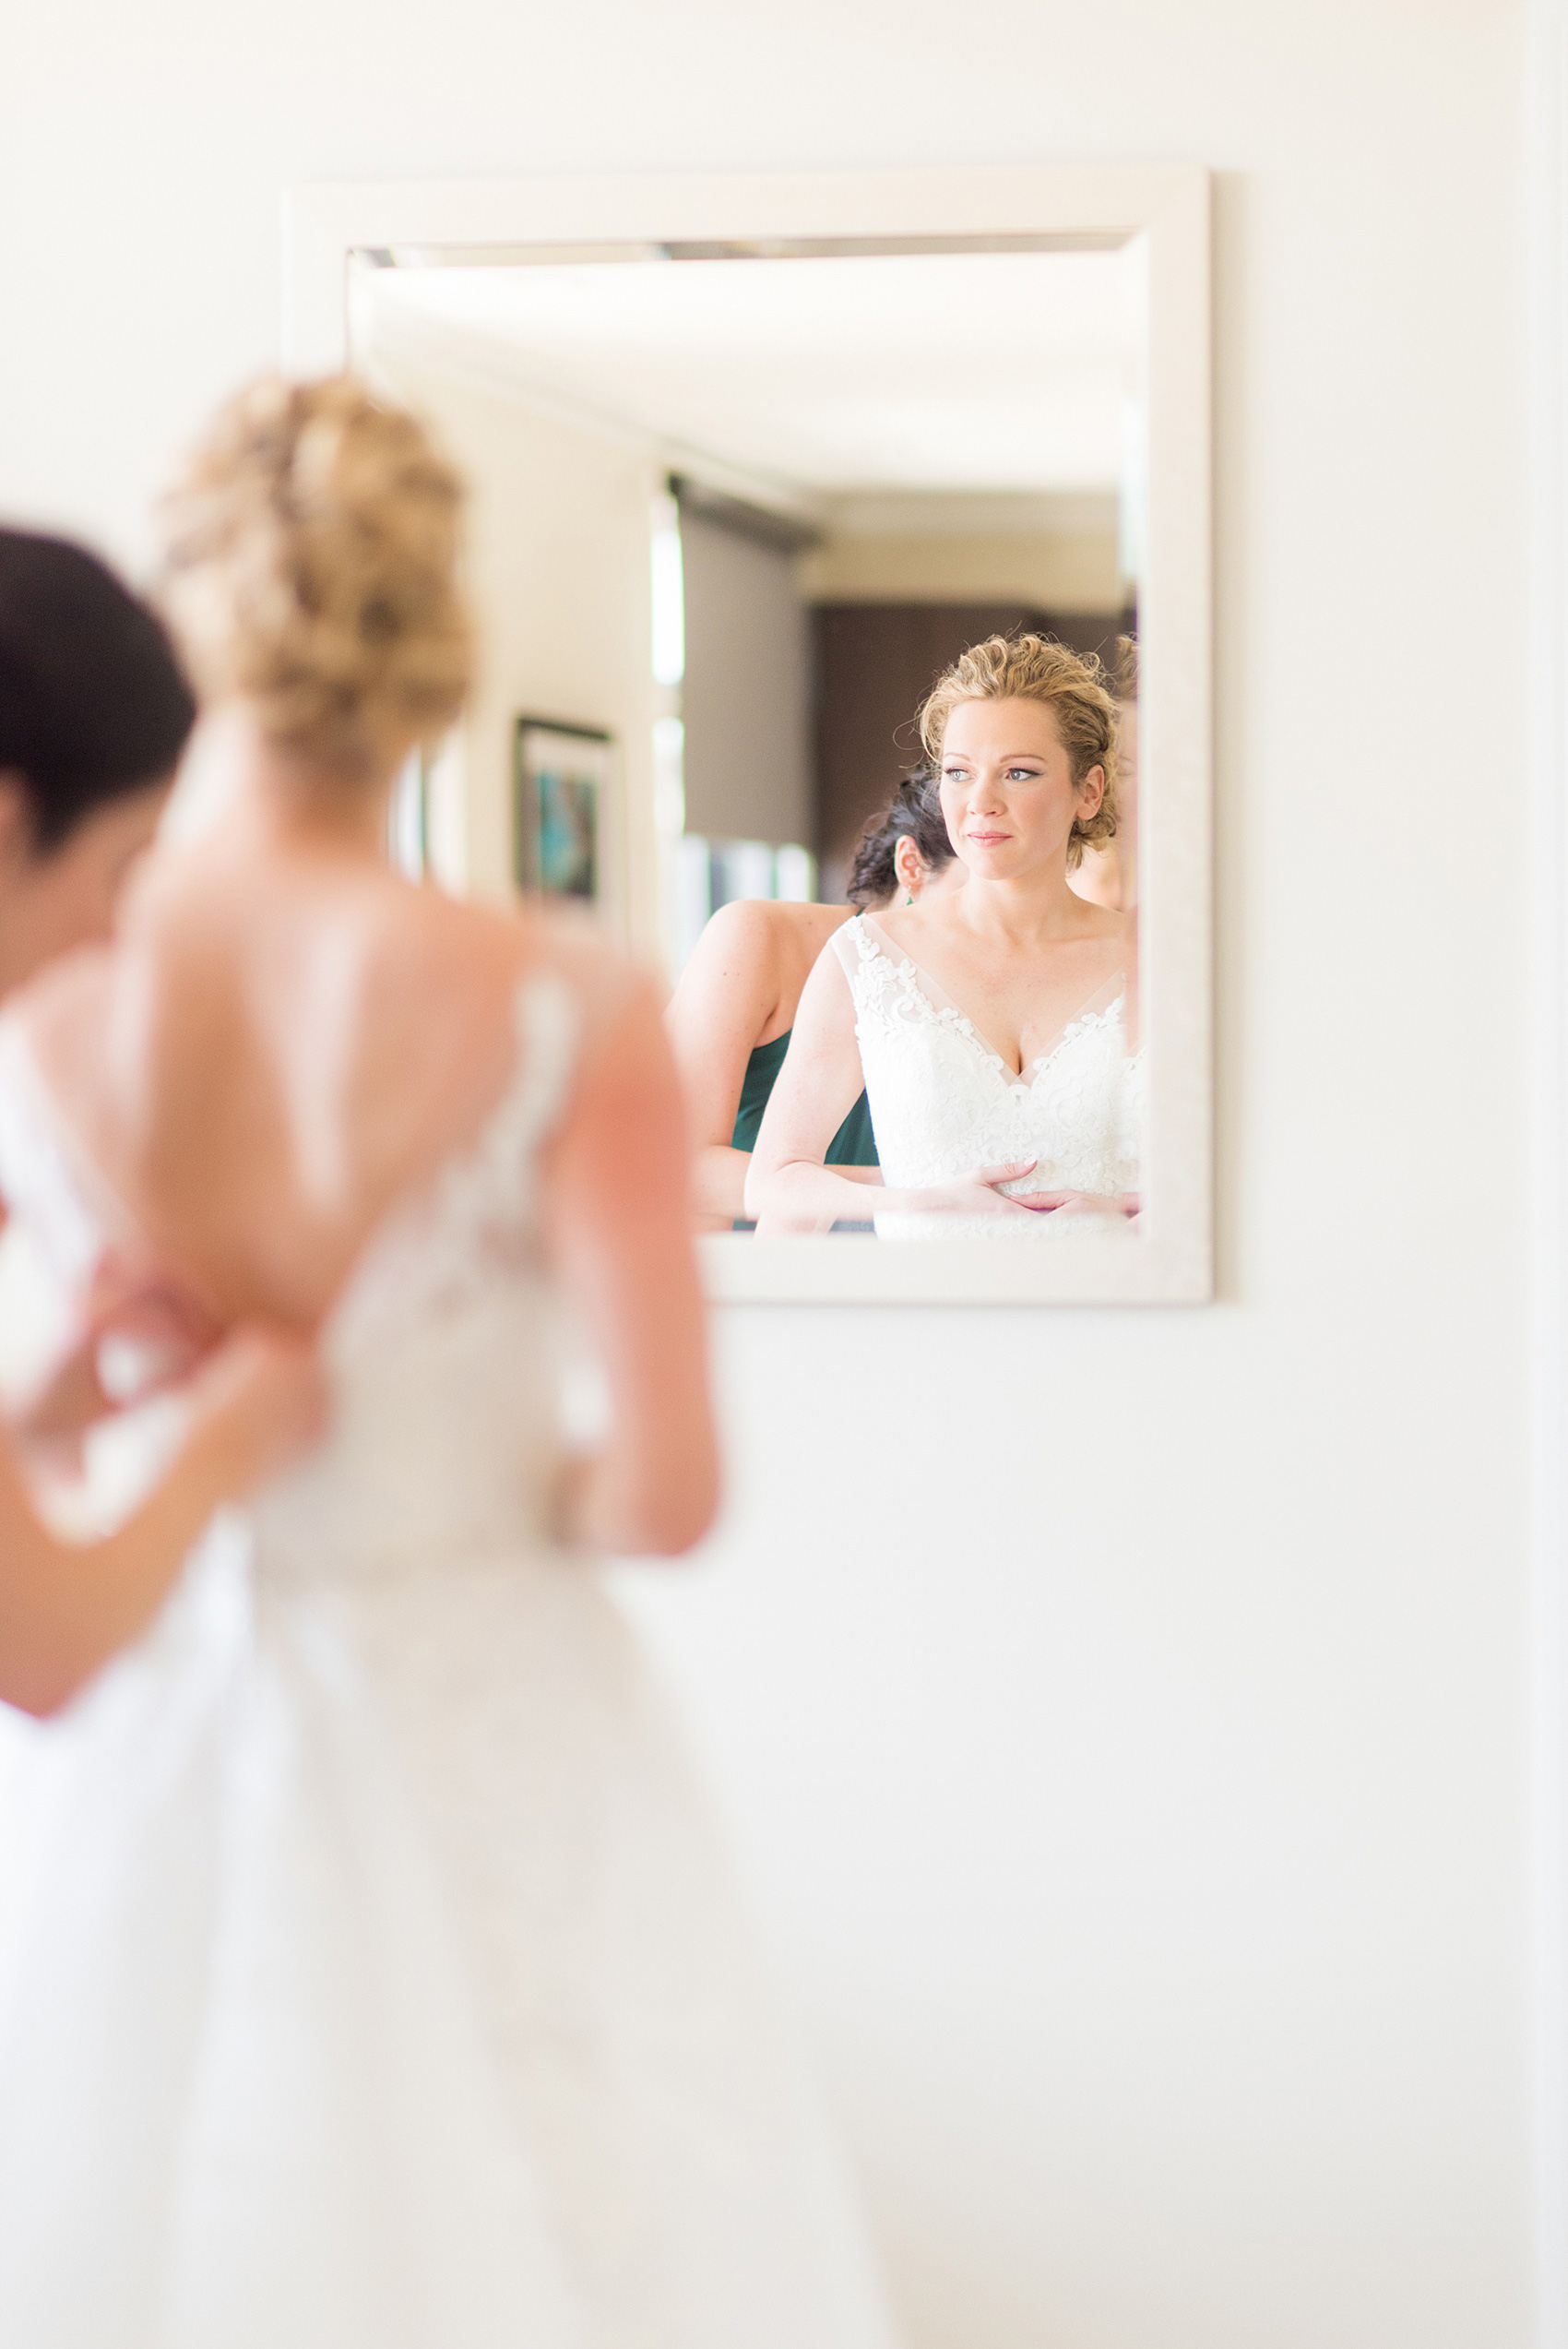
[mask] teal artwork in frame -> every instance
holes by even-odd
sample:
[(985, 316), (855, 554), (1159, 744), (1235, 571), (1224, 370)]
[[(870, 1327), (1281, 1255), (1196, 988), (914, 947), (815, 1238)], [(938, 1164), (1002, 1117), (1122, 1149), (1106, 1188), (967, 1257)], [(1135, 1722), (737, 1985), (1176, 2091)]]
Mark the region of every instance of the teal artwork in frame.
[(518, 888), (528, 893), (592, 904), (599, 901), (601, 872), (601, 827), (612, 737), (605, 730), (522, 716), (517, 722), (515, 770), (515, 875)]

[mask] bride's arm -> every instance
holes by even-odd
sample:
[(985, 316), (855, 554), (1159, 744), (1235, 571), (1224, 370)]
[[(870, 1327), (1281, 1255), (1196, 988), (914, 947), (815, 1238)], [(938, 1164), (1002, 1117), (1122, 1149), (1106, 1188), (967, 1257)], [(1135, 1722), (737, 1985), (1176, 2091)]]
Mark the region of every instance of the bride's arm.
[(248, 1490), (302, 1446), (317, 1425), (322, 1409), (321, 1378), (307, 1350), (296, 1340), (241, 1330), (217, 1349), (189, 1383), (190, 1425), (180, 1452), (149, 1498), (119, 1532), (88, 1544), (57, 1540), (38, 1521), (10, 1449), (0, 1440), (0, 1700), (42, 1716), (58, 1709), (149, 1620), (177, 1577), (191, 1545), (218, 1505)]
[(706, 1318), (690, 1232), (690, 1176), (683, 1106), (663, 1020), (652, 987), (638, 981), (625, 996), (582, 1072), (570, 1111), (547, 1158), (546, 1219), (552, 1257), (586, 1322), (610, 1388), (612, 1431), (603, 1449), (585, 1464), (569, 1497), (569, 1534), (590, 1547), (628, 1555), (678, 1555), (698, 1541), (713, 1520), (718, 1496), (718, 1459), (707, 1379)]
[[(746, 1206), (763, 1232), (826, 1230), (837, 1220), (864, 1220), (870, 1209), (863, 1184), (825, 1164), (828, 1146), (864, 1087), (852, 1001), (847, 978), (830, 942), (814, 965), (797, 1008), (790, 1043), (762, 1121), (746, 1185)], [(887, 1205), (889, 1194), (879, 1192), (878, 1206)]]
[(731, 1146), (750, 1055), (778, 1008), (779, 986), (767, 907), (743, 900), (722, 907), (709, 921), (675, 987), (665, 1016), (691, 1123), (693, 1206), (709, 1229), (725, 1228), (743, 1212), (743, 1192), (750, 1154)]

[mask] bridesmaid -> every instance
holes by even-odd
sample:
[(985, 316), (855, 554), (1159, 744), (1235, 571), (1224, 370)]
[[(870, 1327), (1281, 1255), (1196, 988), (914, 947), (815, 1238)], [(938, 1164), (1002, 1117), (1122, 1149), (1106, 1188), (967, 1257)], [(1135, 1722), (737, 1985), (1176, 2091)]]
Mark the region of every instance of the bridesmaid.
[[(694, 1202), (698, 1229), (726, 1231), (742, 1219), (745, 1180), (761, 1120), (785, 1058), (802, 989), (821, 949), (849, 915), (845, 906), (741, 900), (721, 908), (709, 921), (678, 984), (667, 1017), (694, 1137)], [(955, 860), (929, 765), (921, 765), (901, 782), (888, 808), (868, 823), (855, 853), (847, 897), (859, 911), (915, 902), (961, 884), (965, 868)], [(874, 1181), (878, 1157), (863, 1091), (827, 1146), (826, 1162), (849, 1181)]]
[[(57, 955), (109, 936), (119, 887), (136, 856), (149, 841), (194, 717), (194, 705), (160, 627), (100, 562), (78, 548), (33, 533), (0, 529), (0, 1000)], [(120, 1532), (89, 1545), (55, 1540), (35, 1516), (13, 1446), (0, 1434), (0, 1702), (37, 1714), (54, 1710), (154, 1613), (213, 1509), (264, 1478), (306, 1434), (317, 1408), (317, 1374), (298, 1344), (250, 1331), (219, 1347), (188, 1382), (186, 1440), (160, 1485)], [(99, 1323), (92, 1345), (57, 1368), (26, 1416), (29, 1437), (74, 1435), (110, 1408), (95, 1377)], [(136, 1307), (144, 1328), (149, 1318), (145, 1298)]]

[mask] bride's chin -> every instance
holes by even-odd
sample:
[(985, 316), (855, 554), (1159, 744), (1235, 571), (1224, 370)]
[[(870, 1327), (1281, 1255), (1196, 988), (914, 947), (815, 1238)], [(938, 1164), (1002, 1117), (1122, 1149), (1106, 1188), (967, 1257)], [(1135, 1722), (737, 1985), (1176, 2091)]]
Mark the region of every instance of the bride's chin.
[(1037, 869), (1039, 862), (1006, 851), (976, 852), (962, 858), (971, 878), (1002, 881), (1027, 876)]

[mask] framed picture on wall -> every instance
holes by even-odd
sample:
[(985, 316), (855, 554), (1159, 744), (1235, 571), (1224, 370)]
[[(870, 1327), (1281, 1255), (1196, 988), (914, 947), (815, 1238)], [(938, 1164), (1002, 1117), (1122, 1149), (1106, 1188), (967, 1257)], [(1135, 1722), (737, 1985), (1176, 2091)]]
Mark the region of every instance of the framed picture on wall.
[(605, 730), (523, 715), (516, 721), (514, 767), (514, 873), (519, 889), (530, 894), (597, 904), (601, 884), (601, 827), (609, 781), (612, 737)]

